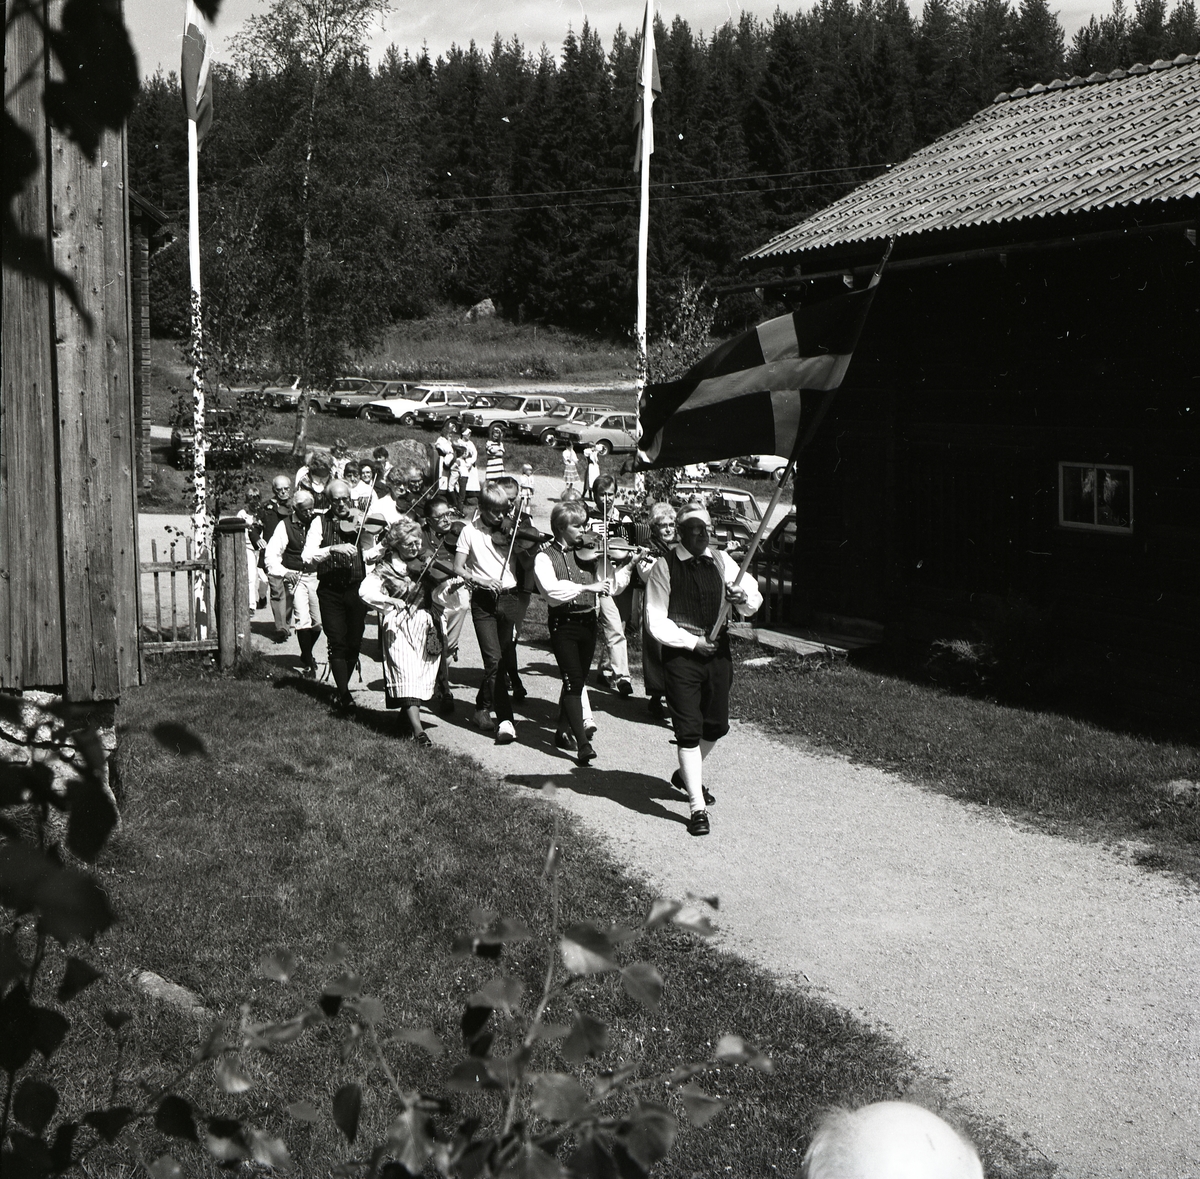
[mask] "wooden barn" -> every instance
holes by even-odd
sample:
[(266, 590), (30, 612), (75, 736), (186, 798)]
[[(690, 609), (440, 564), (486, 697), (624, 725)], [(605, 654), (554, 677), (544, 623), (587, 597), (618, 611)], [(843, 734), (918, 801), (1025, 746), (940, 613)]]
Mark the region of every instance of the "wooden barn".
[(991, 652), (1010, 675), (1114, 694), (1143, 711), (1200, 717), (1200, 59), (1181, 57), (1003, 94), (973, 119), (749, 255), (769, 292), (800, 305), (865, 282), (893, 237), (893, 253), (842, 390), (799, 468), (792, 622), (875, 632), (910, 661), (925, 658), (934, 639), (965, 639)]
[(40, 168), (13, 204), (18, 230), (46, 241), (57, 268), (72, 276), (80, 295), (80, 309), (60, 290), (5, 266), (0, 364), (0, 689), (46, 689), (74, 702), (117, 700), (122, 688), (139, 682), (135, 459), (126, 151), (123, 133), (104, 133), (94, 163), (57, 131), (48, 130), (42, 103), (46, 66), (41, 34), (31, 20), (13, 23), (6, 38), (6, 77), (21, 77), (30, 66), (31, 81), (6, 98), (6, 111), (35, 139)]

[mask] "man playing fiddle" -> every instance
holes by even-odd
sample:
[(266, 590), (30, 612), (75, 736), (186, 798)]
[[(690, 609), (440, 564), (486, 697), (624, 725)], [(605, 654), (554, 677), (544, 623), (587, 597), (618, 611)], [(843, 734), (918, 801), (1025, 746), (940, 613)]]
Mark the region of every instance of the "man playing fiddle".
[[(454, 572), (470, 586), (472, 618), (484, 665), (484, 675), (476, 699), (475, 723), (484, 732), (496, 731), (496, 744), (508, 744), (516, 739), (511, 702), (509, 697), (507, 668), (513, 660), (514, 628), (520, 612), (518, 581), (509, 552), (511, 535), (504, 527), (510, 508), (507, 492), (495, 484), (487, 484), (481, 493), (475, 518), (463, 527), (457, 542)], [(494, 709), (497, 723), (493, 723), (490, 714)]]
[(344, 714), (353, 710), (353, 700), (349, 688), (350, 675), (358, 661), (369, 606), (359, 597), (359, 589), (366, 572), (365, 562), (374, 559), (380, 549), (375, 538), (364, 529), (365, 520), (352, 508), (350, 487), (342, 480), (332, 480), (326, 490), (330, 510), (325, 516), (315, 518), (309, 526), (302, 555), (304, 567), (317, 569), (320, 614), (327, 636), (329, 666), (335, 682), (335, 710)]
[(535, 527), (529, 509), (533, 493), (526, 494), (515, 476), (506, 475), (495, 481), (509, 495), (510, 509), (509, 524), (517, 533), (510, 541), (514, 570), (518, 580), (518, 603), (511, 662), (507, 668), (512, 699), (520, 703), (529, 694), (520, 680), (518, 650), (521, 631), (532, 595), (538, 589), (533, 567), (536, 550), (548, 537)]
[(277, 585), (281, 595), (282, 615), (286, 619), (290, 610), (294, 618), (301, 657), (302, 674), (306, 678), (315, 678), (316, 666), (313, 651), (322, 626), (316, 571), (304, 562), (304, 552), (311, 526), (314, 522), (315, 502), (311, 492), (302, 489), (296, 492), (288, 514), (280, 516), (268, 540), (264, 555), (264, 567), (272, 588), (273, 604)]

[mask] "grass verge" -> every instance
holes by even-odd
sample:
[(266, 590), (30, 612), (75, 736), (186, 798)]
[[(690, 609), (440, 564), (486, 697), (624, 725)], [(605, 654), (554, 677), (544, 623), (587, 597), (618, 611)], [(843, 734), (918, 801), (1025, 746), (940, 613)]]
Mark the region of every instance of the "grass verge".
[(1172, 869), (1200, 881), (1200, 774), (1200, 745), (1128, 734), (1051, 711), (1027, 709), (956, 694), (844, 663), (812, 663), (792, 656), (745, 647), (745, 656), (775, 655), (767, 666), (741, 667), (735, 680), (735, 707), (742, 717), (804, 746), (836, 753), (887, 770), (946, 794), (1002, 810), (1051, 832), (1107, 841), (1129, 841), (1132, 857), (1146, 867)]
[[(150, 970), (196, 991), (210, 1014), (234, 1019), (245, 1001), (256, 1017), (292, 1014), (300, 1000), (256, 975), (261, 952), (286, 945), (301, 955), (295, 984), (309, 999), (327, 977), (318, 960), (334, 941), (345, 943), (368, 991), (382, 1000), (390, 1026), (433, 1026), (448, 1044), (457, 1044), (462, 1001), (494, 971), (483, 961), (451, 959), (449, 944), (476, 905), (521, 918), (543, 937), (549, 924), (540, 873), (553, 819), (547, 803), (498, 790), (475, 763), (442, 750), (422, 751), (395, 739), (386, 716), (373, 723), (332, 720), (318, 701), (277, 681), (224, 678), (183, 663), (162, 668), (149, 686), (127, 693), (120, 707), (118, 769), (124, 824), (101, 866), (123, 922), (97, 949), (106, 978), (87, 991), (75, 1009), (95, 1036), (72, 1036), (52, 1061), (52, 1072), (73, 1107), (133, 1098), (141, 1081), (160, 1081), (192, 1053), (205, 1024), (144, 997), (128, 981), (134, 971)], [(731, 1106), (701, 1130), (683, 1126), (675, 1150), (655, 1174), (765, 1176), (795, 1173), (815, 1116), (831, 1103), (854, 1104), (929, 1089), (901, 1047), (837, 1009), (781, 987), (749, 966), (675, 930), (661, 930), (639, 945), (637, 955), (657, 964), (667, 984), (662, 1009), (648, 1016), (608, 977), (588, 982), (578, 1002), (610, 1026), (611, 1046), (601, 1064), (636, 1059), (647, 1074), (708, 1055), (719, 1034), (735, 1030), (769, 1051), (778, 1065), (773, 1076), (728, 1069), (712, 1080)], [(348, 1155), (328, 1117), (314, 1125), (289, 1122), (282, 1110), (302, 1098), (327, 1111), (333, 1090), (350, 1079), (366, 1083), (365, 1127), (378, 1130), (389, 1116), (383, 1081), (358, 1053), (343, 1063), (330, 1037), (319, 1033), (252, 1062), (253, 1089), (222, 1098), (208, 1072), (188, 1092), (204, 1104), (286, 1136), (301, 1174), (326, 1174)], [(570, 823), (564, 823), (564, 920), (638, 921), (652, 896)], [(1049, 1168), (984, 1121), (970, 1124), (994, 1178), (1048, 1176)], [(447, 1068), (404, 1046), (389, 1049), (404, 1086), (440, 1093)], [(208, 757), (180, 757), (152, 738), (156, 724), (184, 719), (206, 744)], [(116, 1065), (99, 1017), (105, 1006), (134, 1012), (123, 1059)], [(506, 968), (534, 990), (544, 962), (529, 949), (512, 954)], [(92, 1171), (115, 1175), (131, 1158), (114, 1146)], [(138, 1146), (151, 1159), (166, 1145), (149, 1132)], [(548, 1044), (534, 1067), (563, 1067)]]
[(532, 324), (517, 325), (497, 317), (468, 322), (462, 309), (449, 309), (422, 319), (398, 323), (387, 332), (377, 348), (359, 358), (359, 366), (367, 376), (394, 379), (543, 379), (609, 376), (616, 378), (631, 377), (635, 363), (632, 346), (616, 344), (605, 337)]

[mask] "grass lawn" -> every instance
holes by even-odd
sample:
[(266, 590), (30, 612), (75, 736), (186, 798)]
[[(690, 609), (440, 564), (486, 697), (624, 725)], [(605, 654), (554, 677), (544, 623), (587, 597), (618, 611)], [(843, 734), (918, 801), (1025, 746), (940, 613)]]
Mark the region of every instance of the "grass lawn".
[[(1052, 712), (1027, 709), (957, 694), (844, 663), (810, 663), (774, 652), (775, 658), (767, 666), (739, 668), (735, 681), (735, 707), (740, 716), (803, 746), (830, 751), (891, 771), (944, 793), (1001, 810), (1052, 832), (1108, 841), (1133, 840), (1133, 856), (1146, 867), (1173, 869), (1200, 881), (1200, 788), (1170, 783), (1200, 783), (1200, 743), (1130, 734)], [(768, 653), (743, 647), (746, 656)]]
[[(116, 1099), (134, 1102), (140, 1080), (160, 1081), (190, 1057), (203, 1024), (141, 996), (128, 982), (132, 971), (148, 969), (195, 990), (210, 1013), (235, 1021), (244, 1001), (255, 1018), (291, 1015), (331, 974), (319, 961), (335, 941), (348, 947), (350, 965), (384, 1006), (386, 1028), (432, 1026), (459, 1059), (461, 1004), (496, 968), (478, 959), (453, 959), (449, 947), (476, 905), (521, 918), (543, 937), (550, 921), (542, 868), (552, 824), (551, 803), (498, 790), (470, 760), (396, 740), (389, 723), (333, 720), (320, 701), (284, 681), (225, 677), (181, 663), (160, 669), (148, 686), (125, 694), (119, 712), (118, 773), (124, 821), (100, 867), (123, 921), (96, 949), (106, 976), (72, 1007), (95, 1036), (72, 1036), (52, 1061), (52, 1071), (72, 1109)], [(729, 1107), (701, 1130), (685, 1126), (659, 1176), (795, 1174), (816, 1113), (827, 1106), (937, 1090), (893, 1042), (838, 1010), (780, 986), (747, 965), (669, 927), (650, 934), (629, 955), (656, 962), (667, 987), (660, 1012), (651, 1016), (624, 994), (611, 975), (591, 980), (577, 991), (578, 1006), (610, 1024), (611, 1045), (599, 1065), (631, 1061), (646, 1075), (709, 1056), (719, 1035), (734, 1030), (768, 1051), (777, 1063), (773, 1076), (728, 1066), (704, 1082), (730, 1100)], [(247, 1062), (254, 1086), (244, 1094), (223, 1097), (206, 1069), (184, 1091), (209, 1109), (244, 1118), (286, 1138), (301, 1174), (326, 1174), (349, 1154), (327, 1116), (332, 1091), (351, 1079), (365, 1083), (364, 1134), (370, 1142), (389, 1117), (388, 1098), (377, 1068), (356, 1050), (343, 1064), (329, 1028)], [(639, 923), (653, 897), (568, 822), (564, 826), (563, 919)], [(971, 1121), (992, 1177), (1048, 1175), (1050, 1169), (987, 1123)], [(450, 1066), (404, 1044), (387, 1049), (402, 1086), (440, 1093)], [(150, 730), (167, 720), (183, 720), (204, 740), (209, 756), (184, 758), (155, 742)], [(261, 953), (288, 946), (301, 958), (291, 989), (256, 977)], [(105, 1006), (133, 1011), (127, 1047), (118, 1069), (99, 1019)], [(509, 954), (506, 969), (535, 993), (544, 960), (533, 942)], [(129, 1154), (114, 1146), (95, 1160), (94, 1174), (128, 1174)], [(288, 1120), (284, 1108), (304, 1098), (324, 1112), (315, 1125)], [(543, 1043), (533, 1067), (564, 1069), (553, 1043)], [(140, 1145), (148, 1159), (167, 1145), (147, 1130)], [(456, 1105), (493, 1119), (498, 1111), (483, 1099)]]
[(420, 320), (397, 323), (385, 334), (377, 349), (359, 358), (358, 366), (365, 375), (379, 378), (429, 380), (434, 379), (478, 380), (485, 379), (630, 379), (635, 366), (634, 350), (630, 344), (618, 344), (598, 334), (589, 334), (532, 324), (517, 325), (497, 317), (476, 322), (465, 321), (463, 309), (450, 309)]

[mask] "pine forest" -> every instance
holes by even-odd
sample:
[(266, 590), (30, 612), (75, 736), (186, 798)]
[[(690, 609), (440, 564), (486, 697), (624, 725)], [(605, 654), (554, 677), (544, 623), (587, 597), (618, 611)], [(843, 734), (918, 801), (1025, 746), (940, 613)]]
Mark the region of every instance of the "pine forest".
[[(211, 340), (246, 366), (269, 363), (327, 376), (394, 322), (448, 302), (465, 306), (489, 297), (506, 317), (625, 337), (632, 323), (638, 210), (634, 115), (640, 37), (619, 29), (607, 47), (586, 22), (557, 49), (496, 38), (491, 47), (456, 47), (433, 60), (390, 49), (375, 68), (352, 35), (331, 54), (315, 56), (280, 1), (232, 46), (233, 65), (218, 67), (212, 128), (201, 153), (200, 180), (206, 306)], [(1120, 2), (1068, 40), (1045, 0), (927, 0), (917, 21), (902, 0), (819, 0), (815, 7), (761, 21), (748, 15), (703, 34), (678, 16), (655, 27), (662, 91), (655, 104), (650, 226), (650, 317), (652, 334), (666, 319), (683, 280), (710, 289), (744, 276), (740, 256), (970, 117), (1003, 90), (1197, 51), (1200, 35), (1194, 0), (1139, 0), (1132, 14)], [(131, 185), (141, 195), (186, 226), (186, 139), (177, 77), (160, 74), (145, 82), (129, 126)], [(157, 333), (185, 335), (187, 318), (186, 240), (155, 253), (151, 303)], [(716, 331), (730, 331), (761, 313), (753, 295), (728, 295), (718, 302)]]

